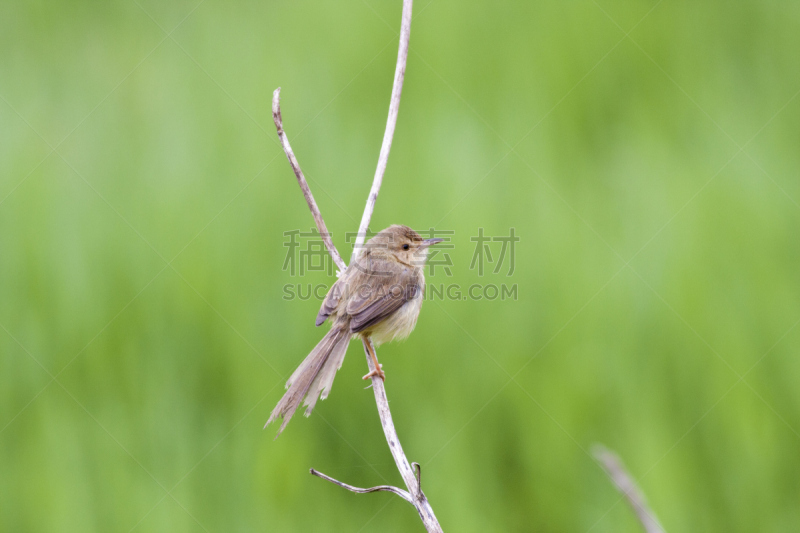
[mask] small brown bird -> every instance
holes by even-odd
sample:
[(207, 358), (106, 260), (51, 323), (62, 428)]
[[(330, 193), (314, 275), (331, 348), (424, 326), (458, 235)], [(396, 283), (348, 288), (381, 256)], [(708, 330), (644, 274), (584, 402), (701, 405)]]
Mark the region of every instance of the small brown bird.
[[(332, 287), (323, 302), (316, 320), (317, 327), (330, 318), (332, 325), (330, 330), (294, 372), (286, 383), (287, 391), (272, 412), (265, 427), (278, 417), (284, 418), (278, 434), (282, 432), (305, 397), (305, 415), (310, 416), (318, 398), (325, 399), (329, 393), (336, 373), (341, 366), (351, 338), (371, 338), (375, 345), (407, 337), (415, 327), (422, 303), (425, 284), (423, 271), (429, 247), (443, 240), (438, 238), (426, 239), (407, 226), (393, 225), (380, 232), (367, 242), (363, 250)], [(362, 378), (367, 379), (375, 376), (386, 378), (371, 347), (369, 351), (376, 369)]]

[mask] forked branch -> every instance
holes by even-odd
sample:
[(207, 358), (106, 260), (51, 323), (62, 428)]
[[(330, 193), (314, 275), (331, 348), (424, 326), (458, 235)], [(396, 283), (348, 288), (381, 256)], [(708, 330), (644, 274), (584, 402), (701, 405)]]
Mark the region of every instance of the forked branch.
[[(428, 501), (421, 489), (420, 481), (421, 471), (418, 463), (410, 464), (405, 455), (394, 427), (382, 377), (372, 376), (372, 385), (381, 422), (388, 445), (408, 491), (386, 485), (363, 489), (342, 483), (311, 468), (312, 474), (356, 493), (367, 493), (381, 491), (393, 492), (415, 506), (428, 533), (441, 533), (442, 530)], [(386, 168), (396, 125), (408, 54), (412, 8), (412, 0), (404, 0), (398, 56), (387, 122), (375, 175), (359, 228), (351, 260), (354, 260), (363, 245)], [(290, 163), (328, 251), (342, 273), (347, 267), (335, 247), (319, 210), (284, 131), (280, 107), (280, 87), (273, 94), (272, 107), (273, 117), (283, 148)], [(367, 345), (368, 340), (363, 342), (370, 371), (375, 370)]]

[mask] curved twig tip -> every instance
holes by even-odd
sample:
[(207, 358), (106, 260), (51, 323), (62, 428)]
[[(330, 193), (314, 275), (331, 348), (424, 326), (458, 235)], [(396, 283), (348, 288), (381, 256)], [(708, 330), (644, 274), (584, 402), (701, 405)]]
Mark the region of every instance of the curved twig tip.
[(279, 87), (273, 91), (272, 108), (273, 120), (275, 123), (279, 136), (283, 134), (282, 120), (280, 108), (280, 94), (281, 88)]

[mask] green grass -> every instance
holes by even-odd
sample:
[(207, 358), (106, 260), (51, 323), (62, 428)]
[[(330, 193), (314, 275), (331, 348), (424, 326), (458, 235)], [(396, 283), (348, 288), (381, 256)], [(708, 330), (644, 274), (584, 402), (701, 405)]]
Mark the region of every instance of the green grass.
[[(638, 532), (637, 522), (586, 450), (599, 441), (621, 454), (668, 531), (784, 532), (800, 524), (800, 392), (800, 327), (800, 180), (800, 96), (796, 54), (800, 6), (791, 2), (520, 1), (477, 3), (417, 0), (408, 69), (395, 141), (371, 229), (396, 223), (454, 231), (452, 278), (437, 270), (429, 284), (517, 284), (517, 301), (428, 300), (410, 340), (380, 349), (395, 421), (408, 457), (422, 464), (424, 489), (446, 531)], [(282, 299), (285, 283), (332, 283), (323, 271), (295, 277), (284, 271), (284, 231), (309, 228), (313, 223), (277, 140), (270, 114), (271, 93), (281, 85), (284, 125), (342, 256), (350, 256), (344, 235), (357, 229), (378, 156), (394, 69), (401, 2), (125, 2), (7, 2), (0, 6), (0, 434), (0, 531), (420, 531), (414, 509), (389, 493), (355, 496), (308, 475), (310, 466), (353, 485), (401, 484), (380, 429), (371, 391), (364, 389), (365, 357), (354, 343), (330, 395), (308, 420), (297, 416), (278, 441), (261, 429), (287, 377), (323, 334), (312, 325), (320, 302)], [(507, 235), (512, 226), (520, 237), (513, 276), (470, 270), (474, 234)]]

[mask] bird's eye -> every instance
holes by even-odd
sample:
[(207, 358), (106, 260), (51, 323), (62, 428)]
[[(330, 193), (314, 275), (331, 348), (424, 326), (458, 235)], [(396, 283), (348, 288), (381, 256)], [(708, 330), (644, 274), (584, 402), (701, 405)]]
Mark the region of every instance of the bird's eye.
[(408, 250), (409, 248), (409, 244), (405, 244), (402, 246), (403, 250)]

